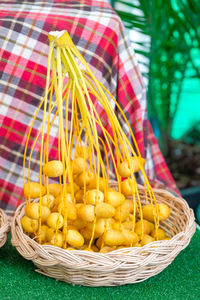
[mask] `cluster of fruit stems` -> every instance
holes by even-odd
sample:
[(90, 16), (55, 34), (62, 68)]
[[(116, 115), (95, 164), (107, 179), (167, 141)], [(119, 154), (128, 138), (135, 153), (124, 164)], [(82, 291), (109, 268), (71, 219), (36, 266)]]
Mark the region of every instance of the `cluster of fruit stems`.
[[(155, 197), (143, 167), (139, 159), (141, 155), (133, 133), (126, 117), (118, 103), (112, 95), (95, 77), (84, 59), (73, 43), (67, 32), (65, 32), (63, 45), (63, 37), (61, 42), (49, 35), (50, 46), (48, 61), (45, 94), (33, 118), (27, 138), (24, 154), (23, 167), (23, 186), (25, 183), (25, 165), (27, 149), (29, 140), (34, 122), (39, 111), (44, 104), (42, 125), (33, 143), (30, 153), (28, 167), (28, 182), (30, 182), (31, 159), (35, 145), (39, 137), (41, 138), (40, 153), (40, 185), (42, 185), (42, 167), (44, 163), (48, 162), (49, 144), (49, 134), (54, 123), (57, 114), (59, 118), (58, 155), (58, 159), (62, 161), (63, 165), (63, 200), (67, 192), (66, 185), (68, 180), (70, 184), (73, 203), (75, 201), (74, 194), (71, 155), (73, 146), (76, 141), (75, 154), (77, 145), (82, 143), (81, 136), (85, 130), (85, 146), (89, 146), (90, 159), (90, 167), (93, 173), (96, 174), (97, 186), (97, 192), (99, 189), (99, 183), (100, 171), (102, 172), (102, 176), (107, 184), (105, 188), (105, 195), (108, 188), (109, 180), (109, 169), (108, 152), (110, 154), (118, 183), (119, 193), (121, 190), (121, 178), (118, 173), (117, 166), (123, 161), (127, 161), (130, 167), (134, 208), (133, 216), (133, 225), (132, 229), (134, 232), (136, 211), (138, 211), (142, 222), (142, 237), (144, 232), (143, 225), (143, 218), (140, 198), (133, 170), (130, 161), (131, 156), (135, 157), (144, 178), (144, 186), (146, 201), (149, 195), (151, 205), (155, 205), (157, 214), (154, 218), (156, 233), (158, 229), (158, 210)], [(112, 130), (113, 138), (104, 127), (92, 101), (90, 95), (93, 95), (99, 102), (107, 114)], [(114, 101), (130, 131), (133, 143), (137, 152), (135, 152), (131, 143), (126, 135), (123, 131), (108, 99), (105, 93)], [(70, 107), (69, 102), (71, 94), (71, 117), (70, 128), (68, 131), (69, 111)], [(92, 235), (89, 246), (90, 248), (94, 237), (96, 217), (93, 226)], [(43, 181), (47, 188), (47, 196), (48, 194), (48, 177), (43, 176)], [(101, 129), (105, 142), (98, 135), (97, 130), (97, 126)], [(101, 153), (101, 146), (102, 146), (106, 161), (106, 168)], [(77, 62), (77, 58), (85, 68), (85, 70), (81, 70)], [(52, 120), (50, 119), (52, 111), (58, 105)], [(40, 217), (38, 234), (40, 237), (41, 223), (41, 219)], [(116, 152), (116, 162), (112, 149), (113, 145)], [(46, 122), (47, 124), (47, 130), (46, 139), (44, 138)], [(65, 119), (63, 116), (63, 107), (65, 101)], [(63, 226), (63, 233), (67, 232), (67, 227)], [(52, 104), (53, 91), (56, 99)], [(49, 98), (49, 110), (47, 115), (47, 104)], [(68, 76), (67, 82), (64, 86), (64, 79)], [(84, 184), (84, 195), (86, 191), (86, 181)], [(78, 118), (78, 110), (79, 108), (81, 118)], [(63, 220), (67, 221), (67, 212)], [(59, 180), (61, 185), (62, 180), (60, 176)], [(40, 204), (42, 196), (40, 191)], [(25, 201), (30, 202), (30, 197)], [(41, 214), (41, 204), (40, 206), (40, 216)], [(52, 67), (52, 76), (51, 73), (51, 65)], [(137, 196), (137, 203), (135, 200)]]

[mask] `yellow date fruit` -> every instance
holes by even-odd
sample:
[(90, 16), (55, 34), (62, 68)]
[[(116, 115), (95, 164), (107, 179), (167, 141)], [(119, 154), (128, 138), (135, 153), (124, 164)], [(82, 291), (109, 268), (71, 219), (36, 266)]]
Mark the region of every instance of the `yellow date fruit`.
[(134, 181), (129, 178), (125, 179), (124, 181), (122, 181), (121, 185), (121, 189), (122, 195), (123, 193), (126, 197), (130, 196), (133, 196), (134, 192)]
[(77, 146), (75, 150), (75, 154), (74, 156), (75, 158), (79, 157), (83, 158), (87, 161), (88, 160), (90, 156), (90, 152), (88, 147), (84, 145), (85, 146)]
[(41, 226), (40, 235), (38, 231), (37, 233), (37, 239), (36, 237), (37, 242), (45, 243), (47, 240), (47, 233), (48, 227), (47, 225), (43, 225)]
[(122, 232), (124, 236), (124, 240), (123, 245), (128, 247), (132, 245), (133, 245), (139, 241), (139, 239), (138, 235), (134, 232), (130, 231), (132, 230), (123, 229)]
[[(158, 240), (164, 240), (166, 238), (166, 234), (164, 230), (160, 228), (158, 228), (158, 238), (157, 236)], [(152, 237), (156, 239), (156, 229), (154, 229), (151, 234)]]
[(55, 198), (54, 204), (57, 206), (61, 203), (65, 204), (70, 203), (72, 203), (72, 198), (71, 194), (67, 193), (65, 196), (62, 194), (61, 194)]
[(83, 229), (85, 226), (86, 228), (87, 222), (79, 218), (78, 218), (74, 221), (73, 221), (72, 225), (76, 227), (77, 230)]
[(89, 204), (81, 204), (81, 205), (77, 212), (79, 217), (80, 218), (85, 221), (89, 222), (93, 222), (95, 217), (94, 210), (94, 206)]
[[(147, 204), (149, 205), (145, 205), (142, 210), (143, 212), (143, 217), (148, 220), (152, 222), (154, 221), (154, 215), (155, 217), (157, 216), (156, 207), (151, 205), (152, 204)], [(163, 220), (167, 219), (170, 215), (170, 210), (169, 206), (163, 203), (159, 203), (158, 205), (157, 203), (158, 210), (158, 214), (159, 220)]]
[(101, 253), (105, 253), (105, 254), (110, 252), (116, 249), (106, 246), (105, 246), (102, 248), (101, 249), (99, 252)]
[(56, 197), (63, 192), (62, 191), (63, 188), (61, 184), (53, 183), (50, 184), (48, 184), (48, 188), (49, 194), (54, 195), (52, 196)]
[(96, 245), (98, 249), (101, 249), (103, 241), (103, 235), (99, 237), (96, 241)]
[[(105, 229), (105, 220), (103, 219), (98, 219), (96, 220), (95, 229), (95, 238), (98, 238), (99, 237), (104, 233)], [(93, 222), (89, 223), (88, 223), (86, 228), (92, 232), (93, 228)]]
[(25, 215), (32, 219), (39, 219), (39, 203), (34, 203), (35, 202), (31, 203), (27, 203), (25, 207)]
[(104, 234), (104, 241), (105, 245), (112, 246), (118, 246), (123, 244), (124, 242), (124, 236), (122, 232), (118, 230), (111, 229), (107, 231)]
[(77, 212), (76, 207), (74, 203), (67, 202), (64, 204), (65, 203), (60, 203), (58, 206), (58, 212), (61, 212), (64, 218), (66, 215), (67, 219), (72, 220), (76, 220), (77, 218)]
[[(95, 176), (94, 178), (90, 180), (87, 186), (87, 188), (88, 190), (93, 189), (97, 189), (97, 179)], [(99, 190), (103, 192), (104, 192), (104, 191), (106, 187), (106, 181), (103, 179), (105, 178), (99, 177)]]
[(95, 215), (99, 218), (112, 218), (115, 214), (115, 208), (111, 205), (107, 203), (100, 203), (96, 205), (95, 210)]
[(80, 188), (74, 181), (71, 185), (71, 183), (67, 183), (66, 186), (67, 193), (72, 193), (72, 188), (74, 193), (75, 194)]
[(38, 220), (35, 220), (30, 218), (26, 216), (23, 216), (21, 220), (21, 224), (23, 229), (28, 233), (33, 233), (37, 231), (38, 230), (38, 226), (39, 226)]
[(142, 210), (143, 214), (143, 218), (151, 222), (154, 222), (154, 215), (156, 218), (156, 210), (155, 206), (151, 205), (152, 204), (148, 204), (144, 206), (143, 206)]
[(112, 225), (112, 229), (118, 230), (122, 230), (123, 228), (123, 224), (120, 222), (114, 222)]
[(86, 203), (95, 205), (103, 202), (104, 200), (104, 196), (103, 191), (102, 193), (99, 189), (99, 191), (95, 189), (93, 189), (88, 191), (87, 190), (85, 197)]
[[(27, 205), (25, 207), (25, 215), (33, 219), (39, 219), (40, 215), (40, 204), (38, 203), (34, 203), (34, 202), (32, 203), (27, 203)], [(42, 206), (41, 204), (41, 217), (42, 221), (45, 221), (49, 215), (51, 211), (50, 210), (47, 206)]]
[(27, 197), (31, 197), (29, 198), (35, 199), (40, 197), (40, 188), (41, 186), (41, 194), (43, 197), (46, 193), (46, 187), (42, 185), (40, 186), (40, 183), (34, 182), (29, 182), (24, 185), (24, 195)]
[(138, 242), (134, 244), (133, 247), (142, 247), (142, 245)]
[(67, 243), (71, 246), (76, 248), (79, 247), (83, 246), (84, 242), (84, 239), (82, 235), (76, 230), (71, 230), (71, 229), (67, 231)]
[(48, 227), (46, 231), (46, 240), (49, 242), (56, 231), (54, 228), (50, 228)]
[(126, 205), (129, 207), (129, 212), (132, 213), (134, 212), (134, 203), (135, 201), (135, 211), (137, 207), (137, 205), (136, 201), (130, 200), (132, 199), (126, 199), (124, 203)]
[(62, 247), (63, 243), (63, 237), (62, 232), (58, 231), (56, 232), (52, 235), (50, 241), (49, 239), (50, 244), (58, 247)]
[(80, 157), (76, 157), (72, 162), (72, 171), (74, 175), (77, 175), (81, 173), (85, 170), (86, 170), (87, 166), (86, 161), (85, 162), (84, 158)]
[(76, 203), (83, 203), (84, 191), (83, 189), (79, 189), (75, 194)]
[[(148, 234), (151, 233), (151, 232), (154, 228), (154, 224), (144, 219), (143, 220), (143, 232), (144, 234)], [(135, 226), (135, 230), (134, 231), (139, 235), (143, 234), (142, 233), (142, 220), (138, 220), (140, 221), (136, 222)]]
[(117, 169), (120, 176), (124, 178), (126, 178), (130, 176), (131, 174), (131, 173), (128, 163), (125, 161), (124, 161), (120, 163)]
[(120, 221), (122, 222), (126, 220), (129, 215), (129, 208), (126, 204), (122, 204), (122, 205), (117, 207), (116, 210), (116, 211), (114, 216), (115, 220)]
[(95, 252), (99, 252), (99, 249), (93, 244), (92, 246), (91, 244), (91, 249)]
[(159, 203), (158, 205), (159, 215), (159, 220), (163, 220), (167, 219), (170, 215), (170, 210), (169, 206), (163, 203)]
[(133, 221), (126, 221), (121, 224), (123, 224), (123, 228), (125, 229), (132, 230), (133, 226)]
[(85, 241), (89, 242), (91, 238), (92, 234), (92, 231), (90, 230), (86, 227), (80, 230), (80, 234), (83, 236)]
[(42, 197), (42, 201), (41, 202), (43, 206), (46, 206), (50, 208), (51, 209), (54, 205), (55, 197), (53, 195), (49, 194), (50, 195), (46, 195)]
[(63, 216), (60, 214), (56, 212), (51, 213), (48, 217), (47, 220), (47, 222), (46, 220), (48, 226), (54, 229), (57, 229), (55, 228), (60, 229), (63, 225), (64, 221), (63, 220)]
[[(141, 166), (143, 169), (145, 162), (145, 160), (141, 157), (130, 157), (130, 164), (126, 161), (121, 162), (118, 167), (118, 172), (121, 177), (126, 178), (130, 176), (131, 174), (131, 168), (133, 172), (134, 173), (135, 173), (139, 171)], [(131, 164), (131, 167), (130, 166)]]
[(140, 169), (140, 165), (143, 169), (145, 164), (145, 159), (141, 157), (137, 156), (139, 157), (131, 157), (130, 161), (131, 163), (132, 168), (134, 173), (139, 171)]
[(54, 177), (52, 178), (60, 176), (63, 174), (63, 165), (61, 161), (57, 160), (53, 160), (51, 161), (50, 161), (45, 164), (44, 163), (43, 170), (43, 174), (49, 177)]
[(86, 187), (89, 183), (91, 179), (92, 180), (94, 178), (94, 174), (90, 171), (88, 170), (86, 170), (84, 171), (78, 175), (75, 179), (76, 184), (81, 188), (85, 187), (84, 186), (85, 183)]
[(46, 206), (41, 206), (41, 218), (42, 222), (45, 222), (50, 214), (51, 212), (50, 208)]
[(125, 202), (125, 196), (119, 192), (117, 191), (108, 191), (106, 197), (107, 195), (107, 202), (113, 206), (113, 207), (117, 207), (121, 205)]
[(78, 250), (72, 247), (68, 247), (65, 249), (69, 251)]
[(155, 237), (154, 239), (152, 236), (145, 234), (144, 234), (143, 238), (140, 243), (142, 246), (143, 246), (154, 241), (155, 241)]

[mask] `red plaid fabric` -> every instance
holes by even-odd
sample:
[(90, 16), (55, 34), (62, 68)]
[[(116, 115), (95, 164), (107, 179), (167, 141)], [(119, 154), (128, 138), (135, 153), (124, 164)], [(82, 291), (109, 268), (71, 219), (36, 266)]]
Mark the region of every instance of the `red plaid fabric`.
[[(23, 200), (22, 168), (25, 143), (33, 116), (44, 94), (47, 65), (47, 58), (49, 49), (48, 42), (48, 32), (54, 30), (67, 30), (70, 34), (73, 41), (91, 68), (97, 79), (116, 97), (127, 117), (132, 127), (142, 155), (146, 160), (146, 172), (153, 186), (163, 186), (175, 192), (179, 193), (163, 158), (151, 128), (147, 115), (146, 90), (133, 52), (121, 21), (108, 3), (102, 1), (86, 0), (76, 1), (46, 0), (16, 1), (2, 0), (0, 4), (0, 98), (1, 105), (0, 114), (1, 127), (0, 134), (0, 206), (5, 209), (15, 209)], [(35, 147), (31, 167), (31, 179), (37, 181), (39, 172), (39, 142)], [(58, 121), (53, 127), (50, 140), (51, 144), (50, 158), (56, 157), (58, 129)], [(40, 111), (34, 124), (31, 139), (32, 144), (41, 124), (43, 111)], [(102, 113), (102, 118), (106, 121), (106, 117)], [(128, 129), (122, 124), (125, 131)], [(113, 103), (113, 108), (118, 112)], [(29, 155), (31, 145), (28, 150)]]

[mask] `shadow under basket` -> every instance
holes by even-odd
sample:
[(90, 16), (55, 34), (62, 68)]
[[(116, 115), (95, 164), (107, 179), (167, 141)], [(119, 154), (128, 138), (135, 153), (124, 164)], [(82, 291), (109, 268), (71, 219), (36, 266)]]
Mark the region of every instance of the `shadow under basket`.
[[(195, 231), (195, 223), (193, 211), (189, 207), (187, 203), (184, 199), (176, 197), (164, 190), (153, 189), (157, 203), (166, 203), (170, 208), (171, 212), (170, 216), (167, 220), (160, 222), (160, 228), (164, 229), (170, 240), (155, 241), (142, 247), (132, 247), (115, 250), (106, 254), (80, 250), (76, 250), (70, 251), (50, 245), (40, 245), (23, 232), (20, 220), (24, 215), (24, 211), (25, 203), (21, 204), (17, 209), (14, 216), (11, 229), (12, 233), (12, 244), (25, 259), (32, 260), (38, 269), (36, 271), (47, 276), (70, 283), (88, 286), (109, 286), (122, 285), (140, 282), (145, 280), (159, 273), (168, 266), (183, 249), (187, 247)], [(144, 189), (142, 186), (138, 186), (142, 206), (146, 203)], [(114, 182), (110, 187), (117, 187)]]
[(7, 234), (9, 230), (10, 227), (9, 224), (8, 218), (5, 212), (1, 209), (0, 210), (0, 247), (2, 247), (5, 243), (7, 238)]

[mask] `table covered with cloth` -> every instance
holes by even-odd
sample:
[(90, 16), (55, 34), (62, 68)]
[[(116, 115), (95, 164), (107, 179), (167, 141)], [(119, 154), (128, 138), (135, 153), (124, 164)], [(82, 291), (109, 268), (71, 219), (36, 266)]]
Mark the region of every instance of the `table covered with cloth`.
[[(117, 100), (126, 115), (132, 128), (142, 156), (146, 159), (145, 169), (152, 185), (156, 187), (163, 187), (175, 192), (179, 193), (162, 155), (148, 119), (147, 111), (146, 90), (138, 67), (133, 49), (132, 49), (121, 20), (108, 3), (103, 1), (85, 0), (78, 1), (46, 0), (16, 1), (2, 0), (0, 4), (0, 122), (0, 207), (13, 210), (23, 201), (23, 155), (28, 132), (35, 112), (44, 95), (49, 47), (48, 38), (48, 32), (58, 30), (67, 30), (76, 46), (91, 68), (95, 76), (112, 94)], [(31, 164), (31, 180), (39, 182), (39, 157), (40, 143), (38, 142), (35, 147)], [(52, 129), (50, 138), (51, 148), (49, 152), (49, 159), (54, 159), (56, 156), (58, 140), (58, 119)], [(28, 153), (42, 123), (43, 111), (40, 110), (33, 127)], [(106, 125), (106, 116), (100, 107), (98, 112), (102, 120)], [(123, 131), (128, 130), (122, 123)], [(118, 111), (113, 103), (113, 109)], [(25, 177), (28, 173), (26, 168)]]

